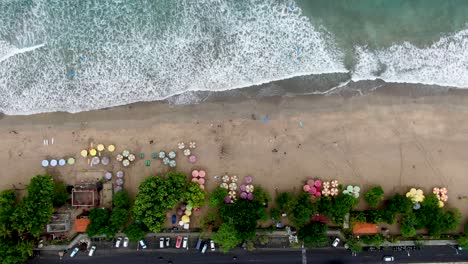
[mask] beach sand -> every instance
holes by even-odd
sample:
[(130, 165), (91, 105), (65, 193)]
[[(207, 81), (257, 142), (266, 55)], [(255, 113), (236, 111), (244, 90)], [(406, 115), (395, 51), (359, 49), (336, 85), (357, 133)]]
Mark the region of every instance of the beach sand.
[[(201, 168), (207, 171), (207, 189), (212, 190), (221, 182), (212, 176), (225, 174), (238, 175), (242, 182), (244, 175), (254, 176), (254, 183), (268, 189), (272, 195), (277, 191), (299, 190), (308, 178), (337, 179), (344, 185), (351, 184), (360, 185), (363, 190), (372, 185), (381, 184), (388, 196), (396, 192), (404, 193), (411, 187), (421, 187), (427, 194), (436, 186), (447, 186), (449, 198), (448, 205), (459, 208), (465, 219), (468, 214), (467, 200), (457, 198), (468, 195), (468, 96), (454, 92), (443, 95), (418, 97), (404, 96), (383, 91), (359, 97), (323, 96), (274, 97), (255, 100), (242, 100), (209, 102), (185, 106), (171, 106), (162, 102), (137, 104), (75, 114), (61, 113), (40, 114), (28, 116), (2, 116), (0, 120), (1, 151), (0, 156), (0, 189), (19, 188), (37, 174), (49, 173), (71, 184), (83, 180), (80, 172), (94, 172), (116, 171), (121, 168), (113, 158), (112, 166), (90, 168), (79, 154), (90, 142), (107, 144), (114, 143), (118, 150), (129, 149), (137, 154), (143, 151), (149, 159), (150, 153), (162, 150), (176, 150), (178, 141), (197, 141), (197, 147), (194, 152), (198, 157), (198, 162), (193, 166), (179, 152), (177, 170), (188, 174), (192, 169)], [(141, 159), (125, 170), (125, 187), (132, 195), (136, 195), (139, 183), (149, 175), (164, 175), (169, 169), (154, 159), (150, 167), (146, 167)], [(40, 161), (46, 158), (70, 157), (77, 157), (76, 165), (50, 169), (41, 168)], [(54, 137), (54, 145), (44, 146), (42, 140)]]

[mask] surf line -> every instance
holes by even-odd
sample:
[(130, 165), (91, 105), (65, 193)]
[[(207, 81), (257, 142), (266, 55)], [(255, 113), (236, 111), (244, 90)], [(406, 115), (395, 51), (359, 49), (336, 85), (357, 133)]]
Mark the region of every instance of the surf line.
[(0, 57), (0, 62), (4, 61), (5, 60), (18, 54), (25, 53), (31, 51), (33, 51), (46, 45), (43, 43), (41, 44), (29, 47), (21, 48), (14, 47), (7, 53), (4, 56)]

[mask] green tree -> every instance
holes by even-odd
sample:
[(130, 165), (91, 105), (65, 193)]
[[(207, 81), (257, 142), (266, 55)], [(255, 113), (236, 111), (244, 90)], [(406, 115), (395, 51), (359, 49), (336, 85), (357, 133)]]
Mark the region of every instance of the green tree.
[(117, 231), (122, 230), (126, 223), (128, 222), (129, 218), (129, 214), (128, 209), (122, 208), (114, 208), (111, 213), (109, 218), (110, 222), (109, 227), (108, 225), (109, 230), (106, 232), (115, 234)]
[(373, 223), (377, 224), (382, 222), (381, 212), (375, 209), (372, 209), (370, 210), (365, 211), (365, 217), (367, 222), (372, 223)]
[(271, 197), (270, 194), (261, 187), (259, 186), (255, 186), (255, 188), (253, 192), (253, 201), (258, 203), (267, 208), (269, 201), (271, 201)]
[(356, 239), (350, 239), (346, 241), (346, 244), (351, 251), (357, 253), (362, 252), (363, 248), (362, 249), (362, 245), (360, 241)]
[(413, 205), (412, 201), (408, 198), (400, 194), (396, 194), (386, 201), (385, 205), (385, 209), (383, 210), (381, 214), (382, 218), (383, 221), (389, 224), (393, 224), (395, 221), (395, 217), (399, 214), (406, 214), (411, 212), (412, 210)]
[(379, 234), (375, 234), (377, 235), (369, 235), (363, 236), (361, 237), (362, 241), (363, 242), (368, 245), (373, 245), (371, 246), (379, 247), (385, 242), (385, 238), (381, 235)]
[(295, 226), (297, 227), (301, 227), (305, 225), (310, 222), (310, 220), (314, 213), (317, 211), (310, 199), (310, 194), (305, 192), (301, 192), (296, 198), (294, 201), (292, 208), (292, 215), (291, 219)]
[(384, 192), (381, 186), (375, 186), (370, 189), (364, 194), (364, 198), (371, 208), (377, 208), (382, 200), (383, 200), (384, 194)]
[(221, 207), (219, 211), (222, 219), (224, 223), (232, 224), (237, 232), (237, 238), (243, 240), (247, 240), (252, 239), (255, 237), (257, 221), (263, 216), (261, 215), (266, 215), (266, 211), (265, 207), (261, 204), (257, 202), (244, 199), (238, 199), (235, 203), (227, 204)]
[(271, 208), (270, 211), (270, 218), (274, 219), (275, 221), (279, 221), (281, 218), (281, 211), (279, 209), (275, 208)]
[(2, 264), (17, 264), (24, 263), (33, 252), (33, 242), (30, 240), (21, 240), (17, 237), (8, 239), (0, 237), (0, 259)]
[(185, 194), (185, 198), (187, 202), (187, 204), (191, 205), (194, 208), (198, 208), (204, 205), (205, 201), (205, 191), (201, 189), (199, 183), (195, 182), (190, 182), (187, 187)]
[(313, 222), (306, 225), (298, 230), (298, 238), (303, 241), (305, 246), (310, 247), (325, 247), (327, 246), (329, 241), (328, 240), (327, 235), (326, 233), (328, 228), (326, 224), (318, 222)]
[(356, 207), (359, 201), (358, 199), (351, 195), (345, 194), (339, 194), (334, 198), (332, 207), (329, 210), (329, 215), (332, 219), (334, 223), (340, 224), (343, 223), (345, 215), (351, 211), (352, 209)]
[(228, 190), (220, 187), (217, 187), (211, 194), (209, 198), (209, 206), (212, 207), (216, 207), (222, 204), (227, 196), (228, 196)]
[(69, 197), (69, 195), (67, 191), (67, 187), (62, 181), (58, 181), (54, 183), (53, 198), (53, 206), (55, 207), (59, 207), (65, 204), (67, 201)]
[(124, 230), (125, 235), (126, 234), (130, 241), (138, 241), (144, 238), (147, 232), (145, 230), (144, 226), (140, 224), (134, 223), (133, 223)]
[(223, 223), (220, 227), (217, 232), (215, 232), (212, 236), (213, 241), (221, 246), (219, 251), (226, 253), (237, 246), (238, 245), (244, 240), (238, 237), (238, 233), (236, 229), (233, 224), (225, 223)]
[(201, 225), (203, 230), (206, 231), (210, 229), (210, 228), (214, 228), (219, 224), (216, 224), (221, 222), (221, 220), (218, 211), (209, 211), (204, 217), (201, 221), (200, 224)]
[(461, 220), (461, 215), (459, 211), (455, 209), (450, 209), (445, 211), (438, 206), (438, 200), (434, 193), (426, 196), (424, 200), (421, 204), (421, 208), (415, 211), (417, 221), (415, 227), (417, 229), (426, 228), (428, 232), (431, 236), (440, 236), (442, 233), (454, 230), (457, 228)]
[(120, 208), (129, 209), (131, 202), (128, 193), (124, 191), (119, 191), (113, 195), (113, 204), (115, 209), (115, 207)]
[(49, 222), (53, 212), (53, 202), (52, 204), (53, 197), (54, 183), (51, 176), (47, 175), (39, 175), (31, 179), (30, 183), (27, 188), (28, 194), (16, 208), (12, 216), (13, 221), (12, 228), (16, 230), (21, 234), (24, 235), (28, 233), (37, 238), (43, 230), (46, 224)]
[(13, 190), (7, 190), (0, 192), (0, 237), (10, 237), (13, 231), (11, 227), (12, 222), (11, 221), (11, 216), (14, 211), (15, 211), (16, 201), (16, 195)]
[(108, 234), (108, 230), (109, 220), (111, 212), (107, 209), (101, 208), (95, 208), (90, 210), (89, 219), (90, 219), (90, 223), (87, 228), (87, 231), (86, 231), (89, 236), (104, 235), (104, 234), (108, 236), (109, 237), (113, 237), (113, 234)]
[(401, 226), (401, 232), (402, 236), (407, 237), (413, 237), (416, 235), (416, 231), (415, 226), (417, 224), (417, 220), (416, 215), (412, 213), (407, 213), (409, 214), (404, 215), (402, 219)]
[(182, 201), (183, 197), (184, 196), (180, 194), (185, 192), (184, 191), (187, 185), (188, 181), (187, 182), (187, 177), (185, 174), (177, 172), (170, 172), (167, 174), (167, 178), (165, 182), (166, 190), (165, 195), (165, 199), (167, 202), (165, 208), (170, 209), (176, 204)]
[(291, 208), (293, 204), (294, 195), (292, 193), (288, 192), (281, 192), (283, 193), (279, 193), (275, 200), (279, 210), (282, 213), (290, 214)]

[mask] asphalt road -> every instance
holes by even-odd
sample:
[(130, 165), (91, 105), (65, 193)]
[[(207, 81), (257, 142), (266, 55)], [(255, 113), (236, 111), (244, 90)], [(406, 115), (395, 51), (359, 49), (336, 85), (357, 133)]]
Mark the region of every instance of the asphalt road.
[[(134, 249), (98, 249), (94, 256), (89, 258), (85, 252), (79, 252), (77, 256), (73, 258), (68, 257), (70, 252), (60, 261), (57, 253), (51, 254), (44, 253), (28, 262), (40, 264), (44, 263), (94, 263), (111, 264), (130, 263), (140, 264), (153, 263), (157, 264), (170, 263), (171, 260), (173, 264), (186, 263), (201, 263), (205, 264), (218, 263), (241, 264), (264, 263), (292, 263), (303, 264), (303, 258), (301, 249), (285, 249), (269, 250), (263, 249), (252, 252), (248, 252), (241, 249), (236, 249), (233, 253), (225, 254), (217, 252), (208, 252), (204, 255), (194, 250), (172, 249), (145, 251), (137, 251)], [(394, 252), (390, 250), (386, 251), (372, 252), (363, 252), (353, 256), (350, 251), (342, 249), (322, 249), (306, 250), (306, 257), (307, 263), (313, 264), (318, 263), (328, 264), (351, 263), (383, 263), (382, 258), (385, 255), (391, 255), (395, 257), (395, 263), (419, 263), (442, 262), (455, 262), (468, 261), (468, 253), (464, 251), (457, 252), (453, 247), (445, 246), (437, 246), (429, 247), (427, 246), (419, 251), (409, 251), (410, 257), (407, 252)], [(232, 258), (236, 255), (236, 259)]]

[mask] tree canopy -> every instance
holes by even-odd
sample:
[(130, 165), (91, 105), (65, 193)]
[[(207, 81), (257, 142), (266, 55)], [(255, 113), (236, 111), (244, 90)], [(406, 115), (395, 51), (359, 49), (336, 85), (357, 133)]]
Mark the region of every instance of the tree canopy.
[(217, 232), (215, 232), (212, 236), (213, 241), (221, 246), (220, 248), (221, 252), (227, 253), (230, 250), (234, 248), (238, 245), (244, 240), (240, 238), (239, 239), (238, 234), (239, 234), (234, 225), (229, 223), (223, 223), (220, 227)]
[(133, 223), (124, 230), (125, 235), (126, 234), (130, 241), (138, 241), (144, 238), (147, 232), (146, 233), (145, 228), (143, 225), (135, 223)]
[(197, 208), (203, 206), (205, 202), (205, 191), (200, 188), (200, 184), (196, 182), (189, 182), (187, 188), (186, 187), (185, 197), (187, 204), (191, 205), (193, 208)]
[(67, 187), (64, 183), (60, 181), (56, 181), (54, 187), (53, 194), (54, 192), (53, 199), (53, 206), (55, 207), (59, 207), (65, 204), (67, 201), (69, 197), (69, 193), (67, 191)]
[(319, 222), (313, 222), (306, 225), (298, 230), (298, 238), (303, 241), (305, 246), (310, 247), (325, 247), (329, 244), (328, 238), (326, 233), (328, 229), (327, 225), (323, 223)]
[(227, 196), (228, 196), (228, 190), (224, 188), (218, 187), (211, 193), (211, 194), (209, 198), (209, 206), (212, 207), (216, 207), (222, 204)]
[(123, 191), (118, 191), (120, 192), (114, 193), (113, 198), (113, 203), (114, 207), (128, 209), (130, 208), (130, 204), (131, 202), (127, 192)]
[(374, 186), (367, 191), (365, 192), (364, 197), (366, 201), (372, 209), (373, 208), (377, 208), (382, 200), (383, 200), (384, 194), (384, 192), (381, 186)]
[(266, 213), (265, 207), (261, 204), (257, 202), (244, 199), (238, 199), (235, 203), (227, 204), (221, 207), (219, 212), (222, 219), (224, 223), (228, 223), (233, 225), (238, 234), (237, 237), (242, 240), (247, 240), (255, 237), (255, 233), (258, 220)]
[(291, 193), (287, 192), (283, 192), (278, 194), (275, 200), (277, 206), (280, 212), (283, 213), (289, 214), (291, 210), (291, 208), (293, 204), (294, 195)]
[(310, 198), (310, 194), (305, 192), (301, 192), (294, 200), (292, 207), (292, 215), (291, 219), (295, 226), (297, 227), (301, 227), (305, 225), (310, 222), (311, 217), (317, 212), (316, 206), (311, 202)]

